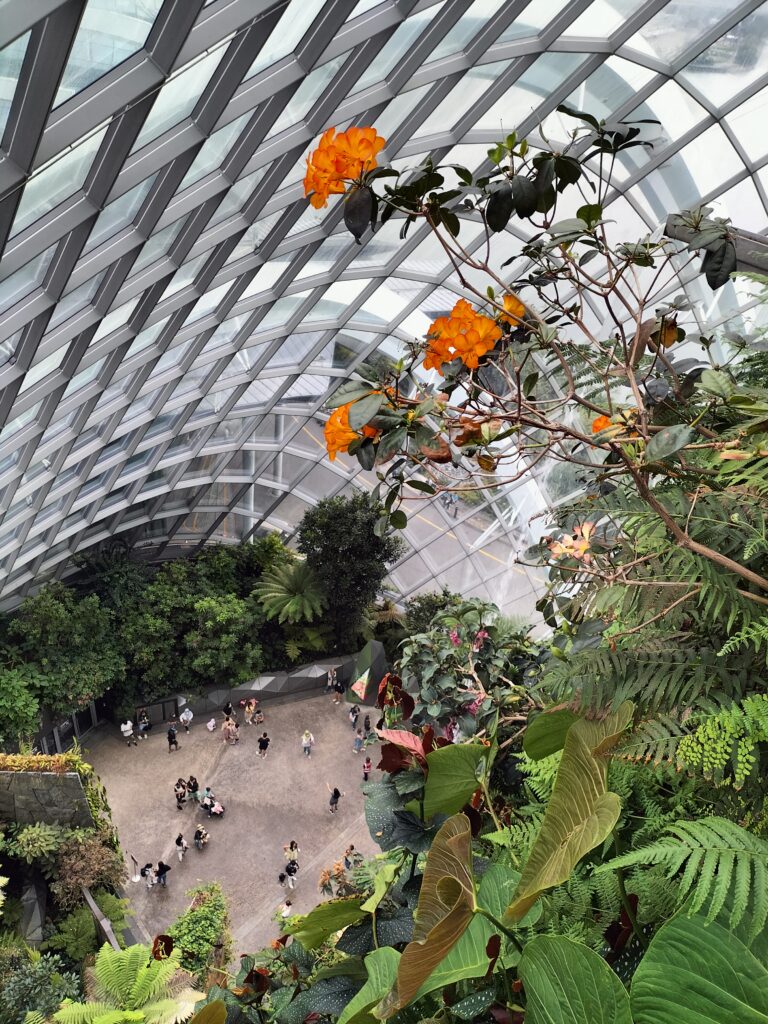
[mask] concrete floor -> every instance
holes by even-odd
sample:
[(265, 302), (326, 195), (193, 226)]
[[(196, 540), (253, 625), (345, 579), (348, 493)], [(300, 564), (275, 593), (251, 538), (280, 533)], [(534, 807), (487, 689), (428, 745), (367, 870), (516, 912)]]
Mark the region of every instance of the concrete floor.
[[(241, 741), (233, 747), (223, 743), (220, 731), (210, 734), (196, 717), (189, 735), (179, 732), (180, 750), (169, 754), (165, 732), (157, 726), (150, 738), (128, 748), (116, 729), (101, 729), (84, 750), (105, 786), (122, 847), (142, 865), (162, 859), (172, 866), (166, 890), (157, 885), (148, 891), (143, 880), (126, 884), (134, 915), (149, 937), (163, 932), (188, 905), (187, 890), (200, 883), (219, 880), (228, 898), (235, 955), (260, 949), (280, 933), (272, 915), (288, 894), (297, 913), (307, 912), (322, 899), (316, 886), (321, 870), (339, 859), (350, 842), (366, 857), (378, 852), (364, 821), (361, 765), (364, 756), (352, 754), (353, 735), (346, 702), (335, 707), (329, 697), (318, 697), (265, 706), (264, 727), (248, 727), (241, 720)], [(173, 789), (177, 778), (195, 774), (202, 788), (208, 784), (227, 809), (222, 820), (210, 819), (190, 803), (177, 811)], [(297, 887), (291, 895), (276, 880), (285, 863), (282, 845), (295, 838), (301, 850)], [(207, 847), (197, 852), (192, 842), (197, 821), (203, 821), (211, 836)], [(311, 729), (316, 742), (311, 759), (304, 758), (299, 739), (305, 727)], [(337, 814), (329, 814), (327, 783), (344, 791)], [(173, 843), (180, 830), (191, 845), (183, 863), (179, 864)], [(272, 740), (266, 760), (258, 758), (256, 740), (265, 728)], [(378, 746), (369, 749), (375, 767), (379, 760)]]

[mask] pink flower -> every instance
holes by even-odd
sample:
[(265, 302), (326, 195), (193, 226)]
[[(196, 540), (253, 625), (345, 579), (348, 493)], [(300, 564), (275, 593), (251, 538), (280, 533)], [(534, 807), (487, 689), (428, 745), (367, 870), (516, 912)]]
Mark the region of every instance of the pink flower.
[(451, 641), (454, 646), (459, 646), (460, 642), (459, 632), (455, 629), (451, 630), (449, 635)]
[(489, 636), (488, 632), (481, 629), (475, 636), (472, 648), (474, 652), (479, 652), (483, 646), (484, 642)]
[(483, 698), (478, 697), (470, 704), (466, 706), (466, 711), (471, 715), (475, 716), (477, 712), (482, 704)]

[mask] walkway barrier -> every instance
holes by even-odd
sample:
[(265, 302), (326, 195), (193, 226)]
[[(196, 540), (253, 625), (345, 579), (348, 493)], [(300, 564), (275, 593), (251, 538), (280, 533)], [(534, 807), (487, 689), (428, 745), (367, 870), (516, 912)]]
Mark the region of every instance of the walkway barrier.
[(140, 868), (137, 860), (133, 854), (129, 854), (131, 865), (131, 881), (137, 883), (141, 881)]

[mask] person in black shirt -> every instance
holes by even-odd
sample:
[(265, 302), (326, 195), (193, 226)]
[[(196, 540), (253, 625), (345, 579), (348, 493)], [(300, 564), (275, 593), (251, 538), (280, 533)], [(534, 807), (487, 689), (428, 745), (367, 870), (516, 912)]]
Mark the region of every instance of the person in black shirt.
[(202, 850), (203, 846), (208, 842), (208, 832), (200, 823), (196, 829), (194, 835), (194, 845), (198, 850)]
[(236, 715), (231, 701), (226, 701), (228, 702), (224, 705), (223, 712), (225, 717), (236, 721)]
[(298, 863), (295, 861), (289, 861), (284, 868), (284, 872), (287, 878), (287, 884), (290, 890), (295, 889), (296, 881), (296, 877), (298, 873)]
[(179, 750), (179, 745), (177, 739), (177, 733), (176, 726), (172, 720), (167, 731), (169, 754), (174, 750)]
[(259, 754), (262, 759), (266, 759), (268, 748), (270, 743), (270, 739), (265, 731), (258, 740)]
[(196, 778), (191, 774), (186, 784), (187, 792), (193, 801), (197, 803), (200, 799), (199, 790), (199, 784)]
[(161, 859), (158, 863), (155, 874), (160, 885), (166, 888), (166, 878), (167, 874), (171, 869), (170, 865), (165, 864)]

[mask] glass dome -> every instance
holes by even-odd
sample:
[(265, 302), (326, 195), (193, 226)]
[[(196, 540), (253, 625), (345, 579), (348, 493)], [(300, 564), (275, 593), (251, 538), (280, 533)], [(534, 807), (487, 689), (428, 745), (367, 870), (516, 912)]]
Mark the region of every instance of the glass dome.
[[(556, 108), (562, 101), (605, 117), (654, 117), (660, 122), (653, 150), (632, 150), (617, 166), (609, 216), (635, 234), (658, 230), (669, 212), (703, 201), (753, 233), (765, 230), (768, 151), (762, 120), (768, 101), (768, 3), (731, 0), (532, 0), (528, 3), (493, 0), (289, 0), (274, 4), (251, 0), (45, 0), (5, 6), (0, 32), (0, 601), (10, 607), (35, 584), (67, 570), (72, 554), (114, 539), (164, 548), (249, 537), (264, 528), (293, 533), (304, 510), (324, 496), (371, 488), (376, 480), (345, 456), (329, 463), (322, 440), (323, 404), (335, 387), (366, 365), (385, 366), (464, 292), (452, 267), (425, 228), (400, 241), (392, 220), (358, 247), (343, 229), (340, 204), (314, 211), (302, 197), (303, 158), (328, 125), (372, 124), (388, 139), (385, 156), (401, 167), (425, 157), (481, 168), (489, 145), (513, 129), (557, 140), (566, 129)], [(405, 536), (408, 550), (391, 574), (392, 592), (405, 596), (439, 585), (494, 600), (507, 612), (530, 616), (540, 581), (514, 558), (541, 531), (540, 511), (571, 494), (575, 485), (561, 468), (466, 496), (449, 508), (436, 497), (414, 509)], [(710, 329), (750, 301), (750, 292), (729, 284), (714, 298), (689, 285), (701, 327)], [(499, 242), (500, 262), (520, 249), (518, 225)], [(480, 226), (467, 220), (468, 248), (482, 243)]]

